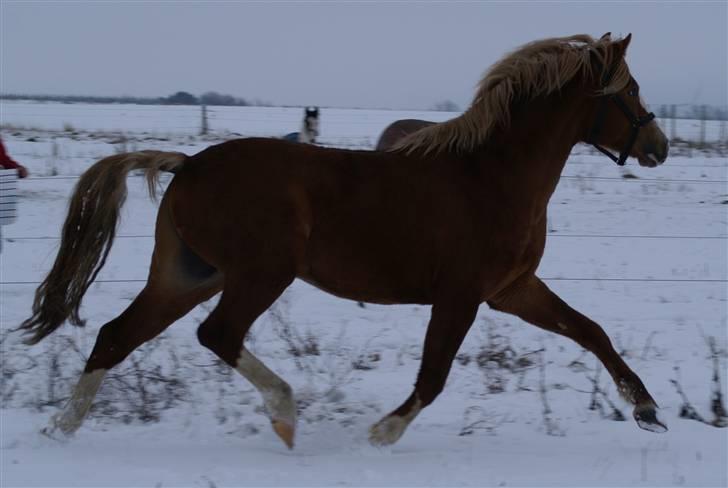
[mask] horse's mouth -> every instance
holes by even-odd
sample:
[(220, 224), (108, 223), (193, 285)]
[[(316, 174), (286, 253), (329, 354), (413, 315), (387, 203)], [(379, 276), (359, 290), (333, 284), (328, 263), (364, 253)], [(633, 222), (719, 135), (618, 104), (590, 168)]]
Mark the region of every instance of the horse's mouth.
[(660, 161), (657, 156), (651, 153), (646, 154), (638, 153), (637, 157), (638, 161), (641, 166), (650, 167), (652, 168), (662, 164), (663, 161)]

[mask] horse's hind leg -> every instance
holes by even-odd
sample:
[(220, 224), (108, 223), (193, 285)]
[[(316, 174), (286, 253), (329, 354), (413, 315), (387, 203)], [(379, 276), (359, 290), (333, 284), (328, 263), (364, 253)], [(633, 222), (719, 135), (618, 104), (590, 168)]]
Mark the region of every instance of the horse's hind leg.
[(556, 295), (536, 276), (530, 276), (500, 293), (499, 297), (487, 303), (494, 309), (516, 315), (526, 321), (545, 329), (570, 338), (596, 355), (602, 362), (613, 378), (621, 395), (634, 406), (634, 417), (640, 427), (653, 432), (663, 432), (667, 430), (666, 424), (658, 419), (656, 404), (639, 377), (629, 367), (614, 349), (607, 335), (599, 325), (570, 307)]
[(403, 434), (405, 430), (423, 408), (432, 403), (443, 389), (455, 356), (476, 315), (480, 303), (478, 298), (467, 299), (467, 294), (456, 294), (451, 291), (448, 296), (437, 300), (433, 305), (424, 344), (421, 365), (413, 392), (403, 404), (371, 427), (369, 440), (372, 445), (389, 445), (397, 441)]
[(51, 419), (51, 424), (43, 432), (51, 436), (58, 432), (64, 435), (70, 435), (79, 428), (88, 412), (97, 391), (107, 371), (118, 364), (139, 346), (155, 337), (175, 321), (187, 313), (198, 304), (211, 297), (221, 289), (221, 275), (203, 262), (179, 239), (162, 215), (158, 222), (157, 239), (147, 284), (123, 313), (103, 326), (99, 331), (95, 345), (85, 367), (84, 371), (63, 411)]
[(249, 329), (258, 316), (268, 309), (293, 280), (294, 273), (258, 272), (249, 270), (232, 273), (226, 269), (225, 286), (219, 304), (211, 314), (199, 327), (198, 336), (200, 343), (212, 351), (254, 385), (261, 394), (274, 430), (290, 449), (292, 448), (295, 434), (296, 412), (295, 404), (290, 386), (244, 347), (244, 339)]
[(123, 313), (103, 326), (98, 334), (96, 343), (79, 380), (70, 398), (62, 412), (52, 418), (51, 425), (43, 432), (52, 436), (57, 430), (64, 435), (70, 435), (80, 427), (90, 408), (97, 391), (108, 370), (117, 365), (136, 348), (155, 337), (176, 320), (187, 313), (199, 303), (213, 295), (216, 290), (208, 288), (182, 294), (176, 296), (173, 290), (164, 290), (148, 284)]

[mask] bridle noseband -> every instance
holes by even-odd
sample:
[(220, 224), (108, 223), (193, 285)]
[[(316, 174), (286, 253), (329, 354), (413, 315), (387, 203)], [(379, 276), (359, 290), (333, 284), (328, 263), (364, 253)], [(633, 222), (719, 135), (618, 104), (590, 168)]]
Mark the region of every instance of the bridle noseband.
[[(604, 95), (601, 98), (596, 118), (586, 142), (590, 144), (614, 161), (618, 165), (623, 166), (638, 136), (640, 129), (645, 126), (655, 118), (654, 113), (650, 112), (644, 116), (640, 117), (634, 114), (622, 98), (616, 93)], [(607, 104), (612, 100), (630, 122), (632, 129), (627, 143), (620, 153), (619, 157), (615, 156), (612, 152), (597, 143), (596, 139), (603, 126), (606, 116)], [(616, 69), (616, 65), (604, 75), (602, 79), (602, 88), (605, 88), (609, 83)]]

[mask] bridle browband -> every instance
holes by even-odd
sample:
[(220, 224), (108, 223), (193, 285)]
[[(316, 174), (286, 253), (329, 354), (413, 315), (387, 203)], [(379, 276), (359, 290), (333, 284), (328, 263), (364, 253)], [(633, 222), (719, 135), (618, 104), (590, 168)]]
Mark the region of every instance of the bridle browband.
[[(645, 126), (655, 118), (654, 113), (650, 112), (644, 116), (639, 117), (634, 113), (617, 93), (606, 95), (602, 95), (596, 117), (588, 138), (586, 142), (592, 145), (598, 150), (607, 156), (617, 164), (623, 167), (638, 136), (640, 129)], [(603, 126), (606, 116), (607, 104), (612, 100), (615, 104), (630, 122), (632, 129), (627, 143), (620, 153), (618, 158), (610, 151), (597, 143), (596, 139)], [(616, 70), (619, 60), (602, 78), (602, 88), (608, 86)]]

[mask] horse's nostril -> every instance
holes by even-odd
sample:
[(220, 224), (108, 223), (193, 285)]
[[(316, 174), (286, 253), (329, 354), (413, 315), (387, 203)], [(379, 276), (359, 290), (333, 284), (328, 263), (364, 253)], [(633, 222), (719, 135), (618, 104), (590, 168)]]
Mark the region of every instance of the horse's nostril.
[(644, 147), (644, 153), (648, 155), (652, 155), (655, 159), (661, 163), (665, 161), (667, 157), (669, 145), (666, 140), (664, 143), (660, 144), (651, 143), (647, 143)]

